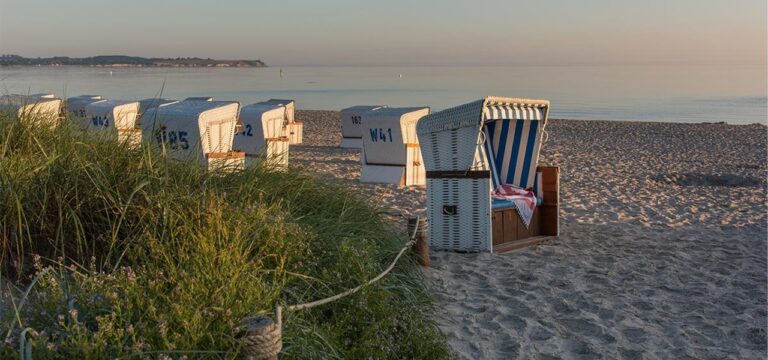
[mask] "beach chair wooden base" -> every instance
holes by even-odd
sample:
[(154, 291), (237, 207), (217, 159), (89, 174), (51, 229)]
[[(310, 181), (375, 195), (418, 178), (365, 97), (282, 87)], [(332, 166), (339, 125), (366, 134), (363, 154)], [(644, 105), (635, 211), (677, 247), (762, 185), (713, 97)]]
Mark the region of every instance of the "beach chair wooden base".
[(541, 235), (541, 210), (537, 208), (528, 227), (526, 228), (515, 209), (494, 210), (492, 217), (492, 229), (493, 253), (501, 253), (538, 244), (549, 239), (555, 238), (555, 236)]
[(545, 241), (557, 238), (552, 236), (536, 236), (528, 238), (493, 246), (493, 253), (503, 253), (527, 247), (537, 245)]
[(493, 210), (491, 222), (492, 226), (492, 237), (493, 253), (504, 252), (536, 244), (559, 235), (559, 168), (539, 166), (536, 170), (542, 174), (543, 198), (542, 204), (535, 209), (531, 222), (526, 229), (516, 209)]
[(258, 164), (264, 163), (264, 165), (278, 171), (287, 171), (289, 162), (289, 139), (286, 137), (282, 137), (278, 138), (266, 138), (266, 153), (258, 154), (246, 154), (245, 159), (245, 166), (248, 167)]

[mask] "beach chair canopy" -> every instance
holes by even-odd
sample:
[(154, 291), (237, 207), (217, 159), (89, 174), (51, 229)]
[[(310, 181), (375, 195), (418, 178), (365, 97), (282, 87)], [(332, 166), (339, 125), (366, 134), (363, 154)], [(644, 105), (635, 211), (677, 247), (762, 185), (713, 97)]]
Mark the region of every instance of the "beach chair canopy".
[(139, 109), (139, 102), (122, 100), (104, 100), (90, 103), (85, 106), (85, 114), (89, 130), (123, 130), (134, 129), (136, 125), (136, 120)]
[(193, 156), (206, 162), (204, 155), (214, 153), (226, 153), (231, 151), (234, 137), (236, 123), (239, 110), (239, 103), (232, 101), (184, 101), (150, 109), (144, 114), (141, 125), (143, 138), (155, 144), (165, 143), (165, 148), (169, 150), (174, 157), (180, 158)]
[(283, 106), (285, 110), (285, 122), (290, 123), (295, 122), (295, 101), (290, 99), (270, 99), (256, 104), (263, 104), (270, 105)]
[(369, 111), (374, 111), (386, 107), (385, 105), (359, 105), (346, 108), (341, 110), (341, 116), (342, 134), (343, 138), (362, 138), (361, 122), (363, 114)]
[(144, 113), (148, 109), (166, 105), (178, 102), (178, 100), (173, 100), (161, 98), (148, 98), (146, 99), (139, 100), (139, 112), (140, 114)]
[(178, 103), (178, 100), (174, 100), (158, 98), (147, 98), (139, 101), (139, 116), (137, 120), (136, 126), (140, 128), (144, 117), (144, 114), (150, 109), (168, 105), (171, 104)]
[(473, 171), (488, 171), (492, 181), (492, 189), (501, 184), (510, 184), (525, 188), (534, 188), (542, 134), (546, 124), (550, 101), (497, 97), (488, 97), (484, 99), (438, 112), (423, 118), (418, 125), (418, 133), (421, 138), (430, 139), (426, 145), (422, 140), (423, 153), (427, 172), (434, 171), (450, 172)]
[[(102, 96), (98, 95), (78, 95), (80, 96), (70, 97), (66, 101), (67, 112), (72, 113), (75, 117), (84, 118), (85, 116), (85, 107), (89, 104), (99, 101), (103, 101)], [(85, 125), (84, 123), (81, 125)]]
[(240, 121), (242, 125), (242, 130), (235, 135), (233, 146), (235, 150), (243, 151), (248, 155), (255, 155), (261, 153), (266, 145), (268, 139), (278, 139), (281, 135), (285, 110), (284, 106), (275, 104), (259, 103), (244, 106), (240, 112)]
[(364, 113), (361, 125), (365, 163), (373, 165), (406, 165), (407, 153), (406, 144), (419, 144), (416, 132), (416, 123), (430, 112), (430, 107), (408, 107), (406, 108), (382, 108)]

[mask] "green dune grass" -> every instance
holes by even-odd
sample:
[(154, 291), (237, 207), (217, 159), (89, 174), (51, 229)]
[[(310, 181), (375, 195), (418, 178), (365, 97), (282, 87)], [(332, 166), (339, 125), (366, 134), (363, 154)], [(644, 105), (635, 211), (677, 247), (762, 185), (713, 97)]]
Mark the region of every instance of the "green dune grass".
[[(0, 329), (6, 338), (0, 357), (18, 356), (20, 335), (27, 328), (34, 358), (180, 358), (237, 358), (238, 348), (236, 327), (242, 317), (271, 313), (276, 306), (317, 300), (357, 285), (381, 272), (405, 241), (404, 229), (398, 232), (376, 211), (348, 190), (321, 182), (299, 171), (280, 173), (257, 167), (239, 173), (223, 175), (210, 174), (198, 166), (164, 158), (160, 152), (146, 148), (136, 149), (81, 134), (65, 126), (54, 131), (27, 126), (8, 115), (0, 115), (0, 230), (3, 297)], [(284, 314), (284, 358), (436, 359), (449, 357), (446, 346), (429, 315), (433, 306), (411, 256), (406, 256), (387, 278), (355, 295), (329, 305)]]

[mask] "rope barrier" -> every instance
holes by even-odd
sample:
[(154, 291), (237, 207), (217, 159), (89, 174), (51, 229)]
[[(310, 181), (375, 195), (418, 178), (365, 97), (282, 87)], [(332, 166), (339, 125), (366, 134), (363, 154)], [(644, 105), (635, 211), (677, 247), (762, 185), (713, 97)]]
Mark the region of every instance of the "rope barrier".
[[(308, 303), (292, 305), (286, 306), (286, 309), (290, 311), (306, 309), (326, 304), (340, 299), (355, 293), (364, 287), (373, 284), (385, 276), (393, 269), (397, 262), (406, 250), (415, 244), (415, 238), (418, 232), (418, 227), (415, 227), (413, 233), (409, 237), (409, 241), (400, 250), (396, 257), (384, 271), (369, 281), (354, 288), (333, 296)], [(420, 217), (417, 216), (417, 225), (420, 221)]]
[[(275, 314), (277, 319), (274, 323), (269, 316), (251, 317), (242, 320), (241, 326), (245, 327), (245, 335), (241, 337), (241, 341), (244, 355), (250, 360), (275, 360), (282, 349), (282, 306), (277, 306)], [(408, 241), (400, 250), (397, 255), (387, 268), (374, 278), (356, 287), (332, 296), (307, 303), (284, 306), (286, 310), (293, 311), (311, 308), (327, 304), (353, 294), (365, 287), (371, 285), (386, 276), (394, 267), (407, 249), (413, 246), (416, 242), (416, 237), (419, 231), (420, 217), (416, 216), (416, 224)]]

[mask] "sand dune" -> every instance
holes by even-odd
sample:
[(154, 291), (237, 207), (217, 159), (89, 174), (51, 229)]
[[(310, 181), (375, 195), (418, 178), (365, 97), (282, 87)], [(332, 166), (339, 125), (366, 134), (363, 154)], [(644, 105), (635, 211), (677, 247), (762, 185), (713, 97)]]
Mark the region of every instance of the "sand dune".
[[(682, 124), (567, 121), (554, 121), (548, 126), (549, 140), (543, 145), (541, 163), (562, 166), (561, 237), (545, 244), (500, 255), (482, 254), (432, 253), (432, 268), (424, 271), (440, 306), (437, 314), (440, 327), (459, 356), (472, 359), (651, 358), (754, 358), (766, 358), (767, 299), (766, 228), (766, 128), (760, 125)], [(305, 122), (305, 144), (291, 148), (291, 166), (311, 167), (319, 176), (359, 189), (375, 204), (386, 207), (393, 214), (424, 214), (426, 192), (422, 189), (399, 189), (395, 186), (359, 184), (359, 151), (337, 149), (341, 137), (338, 112), (298, 111), (298, 119)]]

